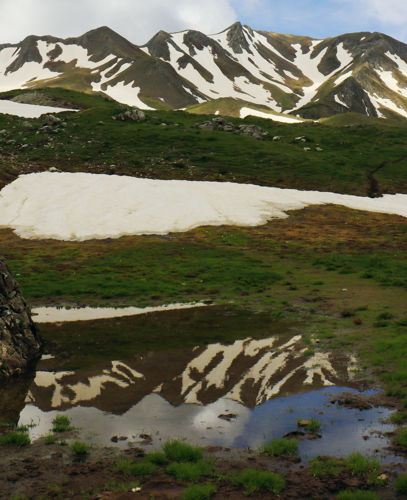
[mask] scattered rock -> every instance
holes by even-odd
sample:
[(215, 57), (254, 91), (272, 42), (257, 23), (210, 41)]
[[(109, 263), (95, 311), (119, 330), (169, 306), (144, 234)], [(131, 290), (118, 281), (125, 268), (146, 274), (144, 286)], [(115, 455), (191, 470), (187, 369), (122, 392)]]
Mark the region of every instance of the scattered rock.
[(283, 438), (288, 438), (292, 439), (293, 438), (299, 440), (312, 440), (321, 439), (322, 435), (318, 433), (314, 432), (307, 432), (299, 430), (295, 430), (297, 431), (292, 431), (287, 433), (283, 435)]
[(111, 438), (111, 442), (116, 443), (118, 443), (120, 441), (126, 441), (128, 438), (125, 436), (114, 436)]
[(265, 131), (260, 127), (256, 125), (246, 124), (240, 125), (236, 128), (234, 124), (226, 121), (223, 117), (216, 117), (211, 120), (196, 124), (195, 126), (203, 130), (207, 130), (211, 131), (218, 130), (228, 132), (233, 132), (237, 134), (242, 135), (249, 136), (259, 140), (263, 140), (267, 135), (268, 137), (268, 132)]
[(239, 128), (239, 133), (242, 135), (250, 136), (257, 139), (262, 140), (264, 139), (264, 137), (268, 136), (268, 132), (265, 131), (260, 127), (256, 125), (240, 125)]
[[(144, 112), (141, 110), (135, 107), (129, 109), (125, 107), (125, 111), (124, 111), (118, 115), (112, 116), (112, 119), (116, 120), (127, 121), (133, 121), (142, 122), (146, 120), (146, 116)], [(123, 109), (122, 105), (119, 109)]]
[(221, 419), (225, 420), (229, 422), (237, 418), (237, 415), (235, 414), (222, 414), (217, 417), (220, 419)]
[(282, 138), (282, 136), (275, 136), (271, 139), (274, 141), (280, 141)]
[(141, 439), (140, 443), (143, 445), (149, 445), (153, 442), (153, 438), (150, 435), (146, 434), (140, 434), (139, 436)]
[(340, 406), (344, 406), (344, 407), (353, 409), (366, 410), (373, 408), (374, 405), (361, 395), (349, 393), (344, 393), (330, 400), (331, 404), (336, 404)]
[(53, 126), (58, 125), (62, 123), (62, 120), (54, 115), (46, 115), (45, 117), (46, 125)]

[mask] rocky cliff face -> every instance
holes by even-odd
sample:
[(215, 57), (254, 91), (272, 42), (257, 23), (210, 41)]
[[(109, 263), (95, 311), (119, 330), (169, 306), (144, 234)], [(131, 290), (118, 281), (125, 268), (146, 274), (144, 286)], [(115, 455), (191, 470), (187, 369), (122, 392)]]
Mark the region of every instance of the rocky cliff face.
[(0, 377), (16, 375), (23, 373), (29, 367), (31, 362), (39, 356), (41, 347), (39, 337), (31, 318), (30, 312), (15, 280), (11, 274), (5, 262), (0, 259)]

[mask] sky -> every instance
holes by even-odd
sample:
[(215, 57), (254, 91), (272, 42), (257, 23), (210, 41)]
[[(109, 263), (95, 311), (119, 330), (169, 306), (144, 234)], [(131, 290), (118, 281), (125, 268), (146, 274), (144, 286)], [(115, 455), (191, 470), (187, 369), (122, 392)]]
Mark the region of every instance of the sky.
[(143, 45), (160, 29), (171, 32), (187, 29), (196, 29), (207, 34), (219, 32), (237, 20), (256, 29), (323, 38), (356, 31), (380, 31), (407, 43), (407, 0), (0, 0), (0, 43), (14, 43), (20, 41), (29, 34), (65, 37), (78, 36), (96, 27), (107, 25), (134, 43)]

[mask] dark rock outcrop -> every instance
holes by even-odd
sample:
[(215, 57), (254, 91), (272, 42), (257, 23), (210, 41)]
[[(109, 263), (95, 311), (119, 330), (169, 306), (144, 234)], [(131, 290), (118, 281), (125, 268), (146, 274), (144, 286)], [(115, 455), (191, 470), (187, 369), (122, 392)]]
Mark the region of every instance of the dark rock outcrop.
[(0, 377), (5, 377), (21, 374), (29, 368), (31, 363), (39, 357), (41, 348), (41, 344), (38, 334), (31, 318), (30, 311), (21, 293), (18, 285), (4, 261), (0, 258)]

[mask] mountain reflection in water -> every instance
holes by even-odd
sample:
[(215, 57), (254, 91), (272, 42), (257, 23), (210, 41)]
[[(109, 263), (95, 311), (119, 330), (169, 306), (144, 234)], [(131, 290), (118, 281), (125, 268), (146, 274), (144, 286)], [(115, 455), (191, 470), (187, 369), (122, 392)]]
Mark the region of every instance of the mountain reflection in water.
[(329, 353), (309, 354), (301, 341), (300, 335), (283, 340), (279, 337), (257, 340), (249, 338), (226, 345), (218, 343), (186, 350), (178, 350), (137, 355), (126, 361), (111, 361), (101, 368), (86, 367), (75, 371), (38, 371), (27, 395), (26, 403), (35, 405), (43, 411), (63, 410), (77, 406), (93, 407), (115, 414), (123, 414), (150, 394), (158, 394), (173, 406), (178, 406), (184, 403), (202, 405), (211, 404), (223, 398), (237, 402), (248, 408), (253, 408), (274, 397), (299, 393), (324, 387), (348, 383), (351, 377), (352, 359), (337, 359)]

